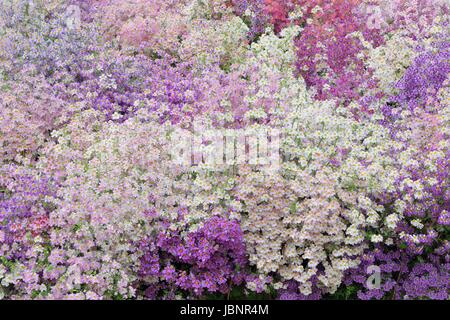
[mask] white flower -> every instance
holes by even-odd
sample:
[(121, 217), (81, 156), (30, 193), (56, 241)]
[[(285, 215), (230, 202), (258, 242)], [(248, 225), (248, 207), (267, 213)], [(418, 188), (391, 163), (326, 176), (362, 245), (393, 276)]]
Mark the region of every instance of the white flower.
[(411, 221), (411, 225), (412, 225), (417, 228), (420, 229), (422, 229), (424, 226), (420, 221), (419, 219), (415, 219)]
[(379, 235), (372, 235), (371, 240), (374, 243), (378, 243), (383, 241), (383, 236)]
[(116, 112), (114, 114), (113, 112), (112, 119), (114, 120), (118, 120), (122, 118), (123, 117), (120, 113)]
[(406, 207), (406, 203), (405, 202), (401, 200), (397, 200), (394, 205), (395, 209), (399, 214), (403, 214), (404, 211)]
[(399, 221), (399, 218), (397, 214), (390, 214), (390, 215), (386, 217), (386, 223), (387, 227), (391, 229), (395, 229), (396, 226), (398, 221)]

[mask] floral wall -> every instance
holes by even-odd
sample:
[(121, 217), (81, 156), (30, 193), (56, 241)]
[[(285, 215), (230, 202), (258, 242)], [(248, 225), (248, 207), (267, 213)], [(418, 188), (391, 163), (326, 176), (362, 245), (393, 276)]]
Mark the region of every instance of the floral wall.
[[(450, 299), (450, 81), (449, 6), (446, 1), (428, 0), (34, 0), (2, 0), (0, 8), (0, 299), (384, 299)], [(218, 156), (213, 164), (201, 153), (215, 144), (203, 134), (208, 131), (243, 137), (242, 159)], [(271, 164), (246, 159), (249, 148), (265, 149), (262, 143), (242, 134), (263, 129), (280, 133), (269, 140), (279, 160)], [(198, 140), (183, 164), (173, 160), (176, 142), (193, 137)], [(227, 150), (238, 154), (236, 145), (227, 143)]]

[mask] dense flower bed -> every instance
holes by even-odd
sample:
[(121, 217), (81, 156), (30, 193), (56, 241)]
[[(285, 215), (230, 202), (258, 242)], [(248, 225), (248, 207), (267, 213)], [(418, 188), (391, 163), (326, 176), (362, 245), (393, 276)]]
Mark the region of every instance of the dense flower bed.
[[(450, 84), (449, 7), (447, 1), (424, 0), (2, 0), (0, 8), (0, 299), (164, 299), (231, 298), (317, 299), (450, 299)], [(268, 146), (241, 133), (271, 130), (278, 133), (268, 139)], [(260, 155), (274, 145), (275, 156), (267, 162), (246, 158), (253, 147)], [(182, 163), (175, 151), (186, 138), (194, 144)], [(208, 162), (218, 144), (225, 153)], [(210, 132), (224, 134), (217, 139), (206, 134)], [(231, 144), (228, 136), (237, 135)]]

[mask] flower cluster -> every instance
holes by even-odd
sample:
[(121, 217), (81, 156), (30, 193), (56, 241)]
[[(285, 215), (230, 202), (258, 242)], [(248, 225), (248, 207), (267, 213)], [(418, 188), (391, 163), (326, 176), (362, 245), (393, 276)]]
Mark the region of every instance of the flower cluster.
[[(0, 3), (0, 299), (186, 299), (264, 297), (287, 299), (355, 298), (362, 299), (450, 299), (450, 59), (448, 2), (432, 0), (73, 0), (5, 0)], [(270, 129), (278, 134), (267, 137), (260, 134)], [(213, 163), (207, 160), (212, 150), (216, 152)], [(252, 153), (262, 157), (253, 162)]]
[(45, 198), (54, 194), (54, 185), (48, 177), (43, 176), (34, 170), (12, 164), (1, 166), (0, 191), (0, 238), (1, 242), (0, 251), (0, 277), (1, 281), (0, 298), (7, 296), (20, 297), (24, 294), (32, 296), (40, 289), (46, 290), (44, 283), (46, 276), (44, 266), (51, 249), (48, 245), (49, 212), (53, 209), (50, 204), (45, 202)]
[(184, 235), (178, 230), (170, 230), (168, 223), (163, 223), (161, 227), (167, 229), (161, 232), (155, 237), (144, 241), (146, 248), (142, 259), (140, 275), (148, 283), (145, 292), (148, 298), (153, 298), (157, 296), (159, 290), (168, 290), (172, 296), (180, 295), (180, 290), (188, 292), (195, 297), (202, 295), (205, 291), (227, 293), (233, 285), (239, 285), (245, 280), (252, 278), (244, 273), (247, 263), (245, 246), (243, 240), (243, 235), (238, 222), (223, 217), (213, 216), (204, 222), (203, 226)]
[[(380, 265), (386, 278), (382, 288), (359, 291), (358, 295), (362, 298), (381, 298), (386, 294), (395, 297), (447, 299), (449, 287), (449, 241), (448, 237), (449, 175), (450, 155), (448, 125), (449, 106), (448, 101), (449, 88), (447, 79), (450, 65), (448, 46), (442, 43), (437, 35), (437, 40), (432, 49), (420, 52), (402, 77), (396, 84), (397, 94), (389, 98), (388, 103), (383, 109), (386, 118), (382, 121), (389, 129), (394, 141), (391, 153), (397, 157), (396, 166), (399, 172), (395, 182), (395, 191), (383, 194), (382, 202), (392, 212), (384, 224), (398, 235), (387, 247), (378, 247), (373, 251), (369, 251), (365, 259), (366, 266), (370, 264)], [(357, 272), (351, 271), (348, 278), (360, 283), (361, 275)]]

